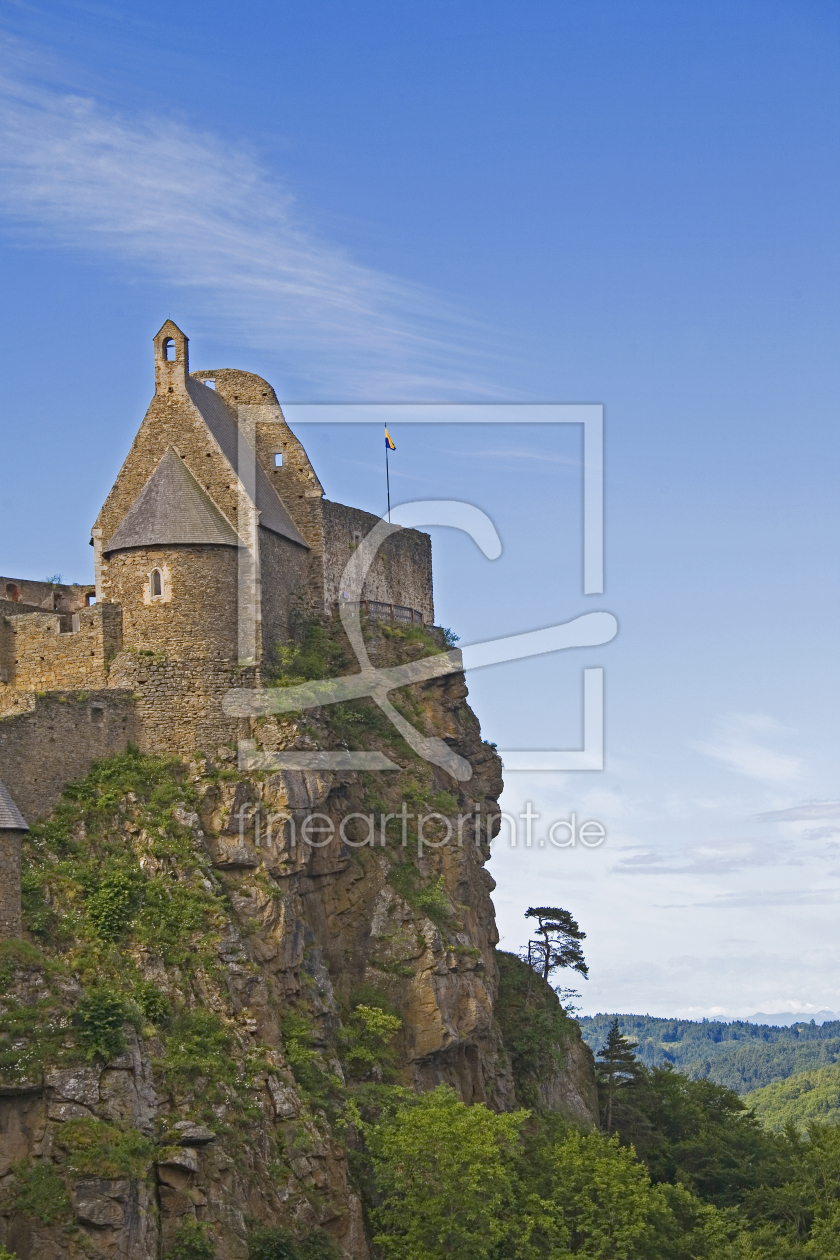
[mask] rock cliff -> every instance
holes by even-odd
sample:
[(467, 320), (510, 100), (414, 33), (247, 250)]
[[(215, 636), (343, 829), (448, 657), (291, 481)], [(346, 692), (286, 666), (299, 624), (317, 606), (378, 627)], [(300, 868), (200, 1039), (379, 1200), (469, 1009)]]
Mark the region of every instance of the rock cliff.
[[(517, 1010), (518, 960), (497, 953), (491, 878), (485, 870), (502, 781), (496, 750), (482, 740), (462, 676), (452, 676), (400, 692), (399, 706), (417, 727), (444, 740), (473, 766), (473, 778), (460, 785), (412, 753), (372, 702), (359, 701), (252, 726), (256, 769), (243, 773), (231, 748), (209, 749), (189, 762), (125, 754), (99, 764), (87, 779), (67, 790), (53, 816), (25, 842), (24, 940), (2, 946), (3, 997), (0, 1021), (0, 1240), (22, 1260), (102, 1256), (141, 1260), (200, 1254), (246, 1260), (249, 1232), (257, 1226), (285, 1226), (308, 1255), (368, 1257), (362, 1205), (348, 1162), (345, 1107), (354, 1088), (388, 1082), (423, 1090), (445, 1081), (465, 1100), (507, 1111), (521, 1104), (560, 1111), (577, 1123), (596, 1122), (591, 1057), (559, 1005), (534, 1035), (556, 1046), (545, 1060), (523, 1049), (512, 1029), (531, 1017)], [(311, 625), (276, 660), (276, 685), (341, 671), (344, 660), (335, 625)], [(265, 752), (346, 747), (386, 750), (401, 770), (374, 773), (273, 769)], [(443, 646), (425, 630), (368, 627), (369, 653), (377, 665), (412, 659)], [(500, 959), (508, 997), (497, 1011)]]

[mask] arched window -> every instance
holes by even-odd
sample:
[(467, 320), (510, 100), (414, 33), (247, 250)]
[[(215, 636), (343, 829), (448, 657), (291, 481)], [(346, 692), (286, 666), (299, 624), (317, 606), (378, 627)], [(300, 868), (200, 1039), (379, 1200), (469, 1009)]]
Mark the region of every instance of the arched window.
[(174, 361), (177, 357), (176, 345), (172, 338), (168, 338), (164, 341), (163, 346), (164, 358), (168, 361)]
[(150, 579), (151, 587), (151, 593), (152, 597), (158, 597), (162, 596), (163, 591), (162, 576), (159, 568), (152, 571)]

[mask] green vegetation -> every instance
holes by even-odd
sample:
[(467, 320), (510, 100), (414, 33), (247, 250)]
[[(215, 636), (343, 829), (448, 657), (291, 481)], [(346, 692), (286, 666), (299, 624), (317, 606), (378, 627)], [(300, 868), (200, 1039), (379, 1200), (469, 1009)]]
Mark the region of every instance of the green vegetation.
[(359, 1002), (351, 1012), (338, 1035), (338, 1043), (343, 1052), (343, 1059), (349, 1079), (363, 1079), (372, 1076), (381, 1080), (395, 1066), (396, 1055), (393, 1043), (402, 1026), (401, 1019), (379, 1005), (370, 1005)]
[(446, 929), (453, 917), (454, 909), (447, 893), (443, 875), (431, 882), (425, 882), (413, 861), (399, 858), (392, 853), (392, 862), (388, 872), (388, 881), (411, 907), (421, 911), (441, 929)]
[(166, 1260), (212, 1260), (215, 1254), (215, 1245), (209, 1236), (205, 1225), (191, 1217), (185, 1215), (176, 1233), (173, 1243), (166, 1256)]
[(289, 1231), (280, 1227), (264, 1227), (253, 1230), (248, 1237), (248, 1260), (339, 1260), (340, 1254), (337, 1248), (325, 1231), (319, 1229), (297, 1238)]
[(552, 1116), (538, 1121), (524, 1111), (498, 1115), (482, 1105), (466, 1106), (447, 1086), (417, 1097), (400, 1090), (375, 1120), (358, 1122), (373, 1182), (369, 1211), (377, 1254), (383, 1260), (570, 1260), (575, 1256), (616, 1260), (730, 1260), (760, 1253), (753, 1249), (746, 1224), (704, 1203), (681, 1186), (655, 1185), (630, 1149), (599, 1133), (581, 1133)]
[[(126, 1027), (153, 1024), (161, 1033), (166, 1051), (161, 1066), (170, 1086), (180, 1087), (204, 1073), (214, 1082), (230, 1082), (238, 1075), (230, 1038), (218, 1016), (205, 1012), (173, 1011), (168, 997), (139, 973), (136, 957), (149, 952), (188, 975), (199, 968), (212, 976), (218, 968), (218, 944), (229, 913), (222, 891), (211, 891), (209, 858), (195, 846), (188, 822), (199, 799), (180, 761), (147, 757), (133, 750), (96, 765), (86, 779), (67, 788), (50, 821), (33, 829), (23, 843), (23, 896), (25, 921), (40, 947), (11, 942), (0, 952), (0, 971), (8, 984), (17, 969), (39, 968), (45, 982), (35, 1003), (7, 996), (0, 1007), (0, 1074), (10, 1082), (35, 1078), (48, 1064), (111, 1060), (126, 1047)], [(82, 994), (72, 1000), (62, 979), (71, 975), (81, 982)]]
[(64, 1182), (52, 1165), (46, 1164), (28, 1165), (20, 1163), (13, 1166), (16, 1184), (13, 1203), (17, 1210), (45, 1225), (50, 1225), (69, 1219), (70, 1203)]
[(105, 1122), (94, 1119), (78, 1119), (65, 1122), (61, 1127), (56, 1140), (58, 1147), (67, 1154), (67, 1165), (73, 1173), (109, 1178), (142, 1177), (148, 1169), (154, 1157), (154, 1144), (135, 1128), (121, 1130)]
[(99, 1058), (107, 1060), (115, 1057), (125, 1049), (126, 1043), (123, 1027), (131, 1015), (126, 1000), (106, 986), (97, 985), (90, 988), (79, 1001), (75, 1019), (79, 1028), (78, 1039), (89, 1060)]
[(693, 1079), (706, 1078), (742, 1094), (803, 1071), (829, 1066), (840, 1059), (840, 1020), (818, 1026), (812, 1022), (783, 1027), (750, 1024), (746, 1022), (693, 1021), (620, 1014), (601, 1014), (579, 1020), (584, 1039), (594, 1051), (602, 1047), (612, 1020), (618, 1019), (621, 1032), (638, 1042), (637, 1057), (648, 1068), (668, 1063)]
[(813, 1121), (840, 1122), (840, 1063), (830, 1066), (796, 1074), (753, 1091), (746, 1096), (746, 1103), (766, 1127), (779, 1131), (790, 1125), (803, 1132)]
[(203, 1078), (208, 1078), (214, 1091), (223, 1083), (232, 1084), (237, 1077), (237, 1067), (233, 1056), (233, 1042), (229, 1030), (216, 1013), (205, 1008), (180, 1012), (170, 1023), (165, 1040), (165, 1056), (160, 1063), (169, 1085), (186, 1093), (190, 1085)]
[(495, 1009), (504, 1044), (511, 1057), (517, 1100), (522, 1105), (539, 1111), (539, 1083), (563, 1065), (565, 1047), (577, 1034), (575, 1024), (564, 1011), (552, 987), (515, 955), (499, 951), (496, 955), (500, 973), (499, 990)]

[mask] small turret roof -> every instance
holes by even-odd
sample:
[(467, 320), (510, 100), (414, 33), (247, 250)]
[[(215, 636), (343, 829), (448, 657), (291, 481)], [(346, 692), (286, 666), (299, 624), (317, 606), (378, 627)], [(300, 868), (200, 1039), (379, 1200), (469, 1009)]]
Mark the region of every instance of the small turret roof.
[(0, 830), (20, 830), (25, 831), (29, 829), (4, 784), (0, 780)]
[(171, 446), (165, 453), (103, 550), (104, 554), (129, 548), (161, 545), (188, 544), (240, 545), (239, 537), (213, 501), (187, 467), (183, 460)]

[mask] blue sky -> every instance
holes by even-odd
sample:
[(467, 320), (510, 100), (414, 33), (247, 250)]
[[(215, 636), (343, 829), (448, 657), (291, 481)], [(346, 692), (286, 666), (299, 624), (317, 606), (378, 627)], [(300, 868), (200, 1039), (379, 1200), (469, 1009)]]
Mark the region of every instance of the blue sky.
[[(0, 237), (3, 367), (0, 571), (15, 576), (89, 578), (88, 530), (141, 419), (152, 388), (151, 336), (170, 314), (189, 334), (194, 366), (240, 366), (269, 378), (283, 401), (413, 400), (602, 402), (606, 407), (607, 583), (603, 598), (579, 594), (579, 438), (571, 431), (416, 429), (394, 433), (393, 498), (468, 497), (495, 518), (506, 550), (493, 564), (457, 535), (435, 530), (438, 616), (470, 642), (602, 608), (617, 614), (622, 631), (610, 647), (478, 671), (468, 681), (486, 736), (506, 748), (576, 743), (581, 666), (603, 664), (607, 689), (607, 767), (603, 773), (508, 774), (505, 808), (602, 819), (609, 839), (598, 852), (498, 848), (492, 862), (504, 946), (520, 944), (523, 909), (536, 900), (568, 905), (589, 935), (584, 1009), (730, 1014), (840, 1006), (836, 920), (840, 891), (840, 784), (838, 780), (838, 135), (840, 12), (830, 3), (468, 3), (168, 4), (42, 3), (7, 3), (0, 21)], [(365, 430), (301, 430), (330, 496), (381, 510), (381, 435)]]

